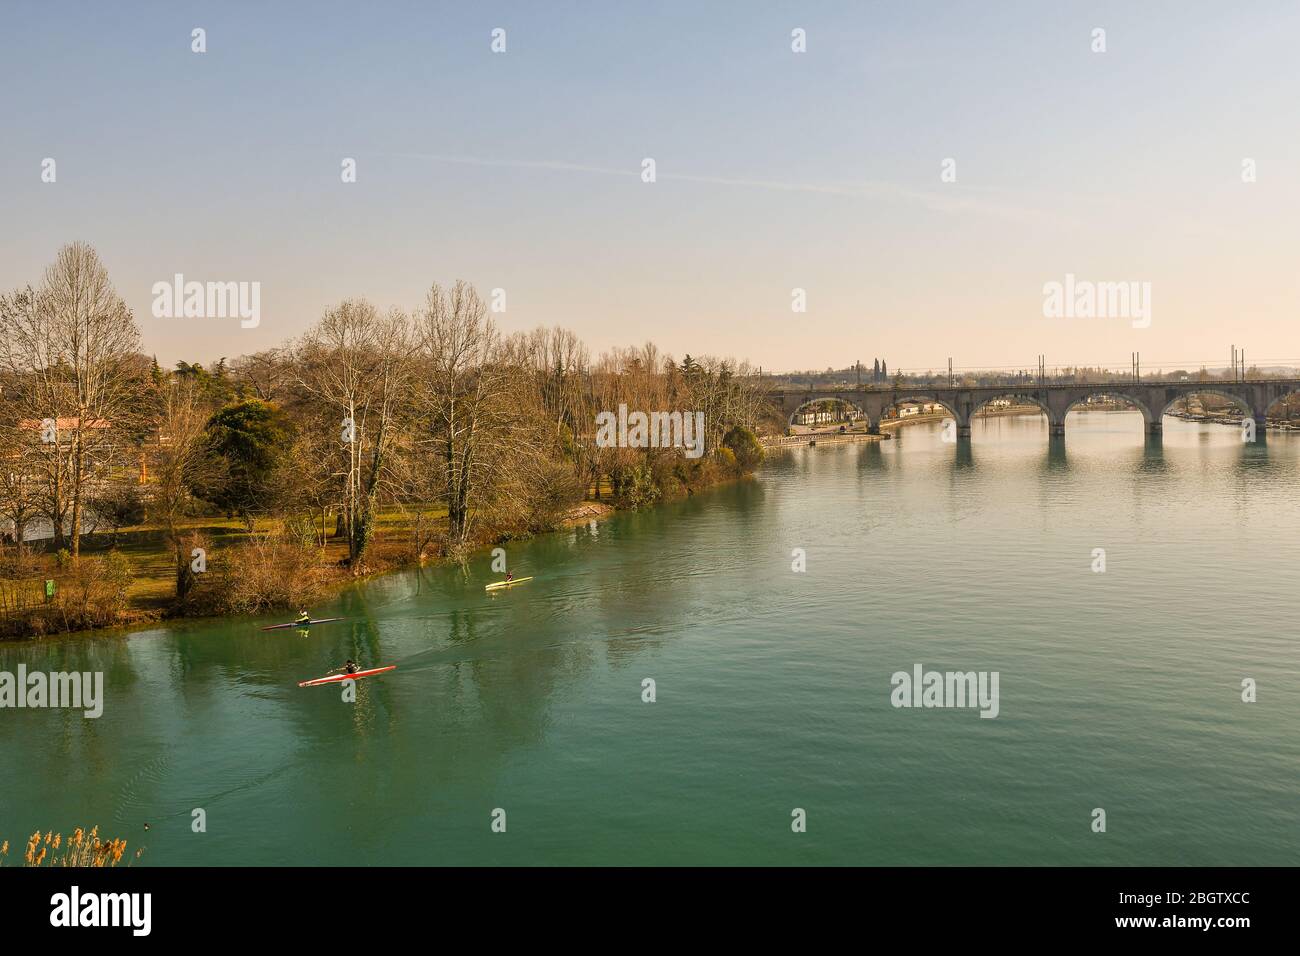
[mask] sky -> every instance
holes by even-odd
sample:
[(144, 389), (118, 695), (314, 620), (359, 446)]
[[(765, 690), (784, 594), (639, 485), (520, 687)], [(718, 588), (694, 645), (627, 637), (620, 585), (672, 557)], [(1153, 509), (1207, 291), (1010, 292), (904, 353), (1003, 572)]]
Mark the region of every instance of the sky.
[[(351, 296), (414, 311), (434, 281), (505, 290), (504, 331), (559, 324), (577, 332), (595, 352), (652, 341), (669, 354), (733, 356), (774, 371), (838, 368), (880, 357), (900, 369), (1021, 367), (1099, 364), (1125, 368), (1136, 350), (1147, 368), (1227, 364), (1234, 343), (1255, 363), (1299, 364), (1300, 75), (1294, 50), (1300, 7), (1293, 2), (888, 2), (61, 3), (9, 0), (0, 7), (0, 290), (37, 282), (62, 243), (83, 239), (95, 246), (142, 329), (144, 350), (166, 364), (245, 355), (298, 337), (330, 307)], [(152, 287), (180, 273), (189, 281), (260, 282), (261, 322), (249, 329), (233, 317), (154, 317)], [(1045, 285), (1075, 281), (1149, 283), (1149, 323), (1122, 316), (1045, 316)], [(193, 29), (206, 31), (206, 53), (191, 51)], [(343, 159), (356, 160), (356, 182), (342, 182)], [(805, 30), (807, 52), (792, 51), (793, 30)], [(55, 159), (55, 182), (42, 182), (44, 159)], [(642, 181), (643, 159), (655, 160), (655, 182)], [(496, 28), (505, 30), (505, 53), (491, 50)], [(804, 289), (806, 311), (793, 311), (794, 289)]]

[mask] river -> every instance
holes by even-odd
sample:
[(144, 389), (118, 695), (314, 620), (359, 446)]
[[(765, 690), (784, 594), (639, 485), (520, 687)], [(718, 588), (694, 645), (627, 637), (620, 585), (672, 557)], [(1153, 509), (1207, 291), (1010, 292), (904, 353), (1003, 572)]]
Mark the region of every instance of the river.
[[(945, 444), (938, 424), (907, 426), (892, 441), (776, 451), (755, 478), (675, 503), (509, 546), (510, 570), (536, 579), (491, 597), (489, 559), (370, 580), (311, 612), (349, 619), (303, 633), (258, 631), (273, 618), (181, 623), (130, 633), (0, 645), (0, 670), (104, 671), (106, 702), (98, 720), (72, 710), (0, 710), (0, 837), (20, 847), (31, 831), (92, 825), (145, 851), (139, 865), (316, 864), (1291, 864), (1300, 859), (1300, 662), (1294, 612), (1300, 566), (1300, 434), (1243, 445), (1236, 429), (1166, 419), (1163, 443), (1147, 444), (1137, 413), (1071, 414), (1064, 442), (1049, 442), (1044, 418), (977, 419), (971, 443)], [(1000, 674), (999, 710), (894, 708), (890, 675), (916, 666)], [(356, 703), (343, 703), (338, 687), (296, 687), (350, 657), (399, 669), (358, 683)], [(1258, 702), (1241, 701), (1245, 678), (1257, 682)], [(1106, 811), (1106, 833), (1092, 832), (1094, 808)], [(806, 812), (806, 832), (792, 832), (794, 810)], [(795, 548), (805, 549), (806, 571), (792, 571)], [(1094, 572), (1096, 548), (1105, 549), (1106, 572)], [(655, 702), (642, 701), (645, 678), (654, 682)], [(494, 810), (504, 811), (505, 832), (493, 832)]]

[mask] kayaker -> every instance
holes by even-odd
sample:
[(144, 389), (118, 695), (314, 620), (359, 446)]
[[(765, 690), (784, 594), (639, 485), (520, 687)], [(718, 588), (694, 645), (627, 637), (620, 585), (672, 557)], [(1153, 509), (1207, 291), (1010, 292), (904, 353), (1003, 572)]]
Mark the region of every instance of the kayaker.
[(508, 572), (504, 583), (510, 583), (514, 577), (512, 572)]
[(300, 610), (298, 617), (294, 623), (300, 625), (309, 624), (311, 620), (309, 614), (304, 610)]
[(327, 672), (327, 676), (338, 673), (355, 674), (359, 669), (358, 665), (352, 659), (348, 659), (343, 667), (333, 669)]

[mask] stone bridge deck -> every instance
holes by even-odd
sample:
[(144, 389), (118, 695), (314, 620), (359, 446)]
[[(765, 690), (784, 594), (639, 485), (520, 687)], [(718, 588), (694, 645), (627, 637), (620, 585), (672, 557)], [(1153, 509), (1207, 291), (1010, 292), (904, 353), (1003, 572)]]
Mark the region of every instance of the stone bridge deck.
[(1105, 384), (1053, 384), (970, 386), (866, 386), (844, 389), (775, 390), (769, 395), (789, 420), (802, 407), (818, 400), (837, 399), (859, 409), (869, 422), (870, 431), (877, 432), (885, 410), (902, 401), (933, 401), (945, 407), (955, 418), (958, 438), (969, 437), (971, 417), (994, 399), (1009, 398), (1038, 405), (1048, 417), (1050, 435), (1063, 437), (1067, 412), (1092, 396), (1107, 395), (1125, 398), (1142, 413), (1148, 435), (1160, 435), (1164, 413), (1178, 400), (1192, 394), (1216, 394), (1235, 402), (1253, 417), (1259, 430), (1264, 428), (1268, 407), (1300, 389), (1300, 379), (1267, 379), (1235, 382), (1140, 382)]

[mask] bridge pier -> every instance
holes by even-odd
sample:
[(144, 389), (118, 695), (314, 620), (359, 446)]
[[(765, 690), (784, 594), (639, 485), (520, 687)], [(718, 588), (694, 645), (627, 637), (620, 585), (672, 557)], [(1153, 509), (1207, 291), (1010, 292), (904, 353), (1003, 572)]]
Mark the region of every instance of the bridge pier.
[(971, 426), (968, 424), (959, 424), (956, 425), (956, 437), (960, 440), (965, 440), (969, 441), (971, 437)]
[[(1265, 410), (1264, 412), (1252, 412), (1252, 418), (1255, 426), (1254, 439), (1256, 443), (1263, 444), (1267, 442), (1267, 414)], [(1243, 417), (1243, 424), (1245, 420)]]
[(1064, 438), (1065, 434), (1065, 424), (1063, 420), (1059, 422), (1049, 422), (1049, 438)]
[(1148, 437), (1154, 438), (1158, 438), (1162, 437), (1163, 431), (1163, 424), (1162, 417), (1155, 417), (1146, 423), (1146, 433)]
[(867, 430), (869, 434), (878, 435), (880, 434), (880, 417), (869, 417)]

